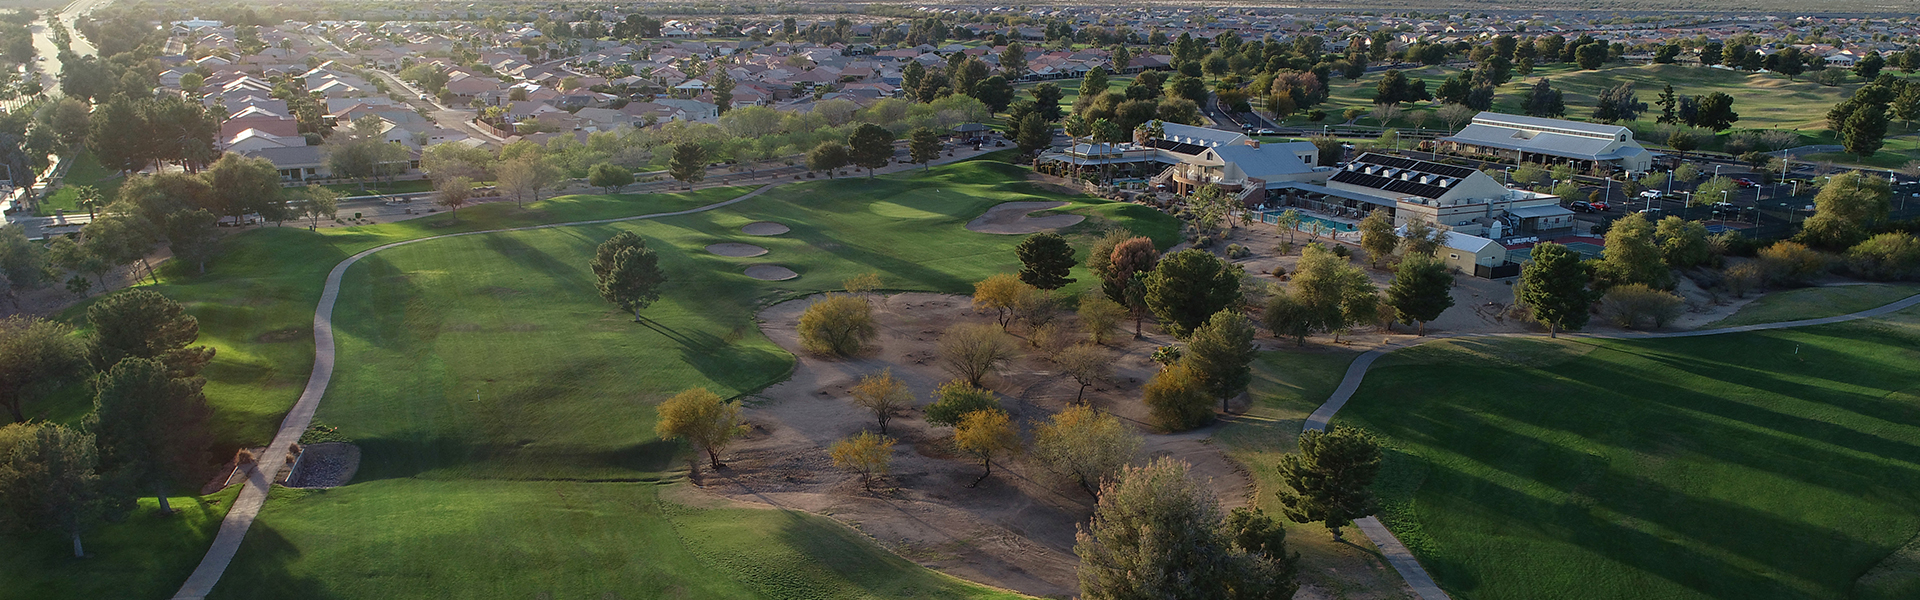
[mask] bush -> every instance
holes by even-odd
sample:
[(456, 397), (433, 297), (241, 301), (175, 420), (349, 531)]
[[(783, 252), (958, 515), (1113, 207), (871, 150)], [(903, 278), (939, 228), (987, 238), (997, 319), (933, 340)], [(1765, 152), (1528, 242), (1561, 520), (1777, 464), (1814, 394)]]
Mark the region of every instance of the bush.
[(1228, 245), (1225, 252), (1228, 259), (1233, 259), (1244, 258), (1251, 255), (1251, 251), (1238, 243)]
[(1829, 256), (1796, 242), (1781, 241), (1759, 251), (1758, 260), (1767, 282), (1785, 285), (1804, 285), (1825, 272), (1829, 267)]
[(1214, 243), (1214, 238), (1210, 236), (1201, 235), (1203, 236), (1196, 236), (1193, 240), (1192, 246), (1195, 248), (1210, 248)]
[(1185, 431), (1205, 425), (1213, 420), (1212, 400), (1199, 378), (1182, 362), (1163, 369), (1152, 378), (1143, 389), (1143, 401), (1149, 406), (1151, 421), (1156, 427), (1169, 432)]
[(924, 417), (928, 423), (952, 427), (957, 425), (966, 414), (982, 410), (1002, 410), (999, 400), (991, 391), (976, 387), (960, 380), (954, 380), (941, 385), (934, 393), (935, 400), (924, 409)]
[(1277, 278), (1284, 278), (1288, 272), (1284, 266), (1275, 266), (1270, 273)]
[(1331, 250), (1334, 255), (1343, 258), (1347, 258), (1351, 256), (1351, 250), (1345, 246), (1340, 244), (1333, 244)]
[(847, 356), (859, 353), (867, 342), (878, 333), (872, 319), (870, 306), (866, 300), (851, 295), (830, 293), (824, 299), (809, 306), (800, 318), (797, 329), (802, 347), (811, 352), (828, 355)]
[(1643, 284), (1635, 283), (1615, 286), (1601, 299), (1600, 312), (1617, 326), (1636, 329), (1664, 327), (1681, 314), (1683, 301), (1679, 296), (1668, 292), (1651, 288)]
[(1920, 239), (1909, 233), (1891, 232), (1874, 236), (1850, 248), (1845, 256), (1849, 270), (1859, 277), (1878, 280), (1896, 280), (1920, 278)]
[(1738, 297), (1744, 297), (1750, 292), (1758, 288), (1765, 280), (1765, 271), (1756, 261), (1749, 261), (1732, 266), (1725, 270), (1721, 281), (1728, 291)]

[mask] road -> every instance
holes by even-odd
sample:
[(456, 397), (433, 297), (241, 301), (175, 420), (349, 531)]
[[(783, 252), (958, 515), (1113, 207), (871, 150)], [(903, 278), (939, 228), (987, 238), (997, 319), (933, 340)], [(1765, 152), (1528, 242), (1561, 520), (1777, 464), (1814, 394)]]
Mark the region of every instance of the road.
[(478, 139), (485, 140), (492, 144), (502, 144), (505, 140), (471, 123), (476, 116), (476, 112), (446, 107), (431, 99), (421, 99), (426, 95), (422, 91), (392, 74), (380, 69), (367, 69), (388, 84), (389, 89), (399, 90), (408, 105), (418, 110), (425, 110), (431, 119), (440, 126), (458, 130)]
[[(31, 26), (37, 57), (35, 63), (42, 80), (43, 87), (50, 93), (57, 94), (58, 49), (52, 38), (52, 31), (43, 20), (34, 22)], [(77, 55), (94, 55), (96, 50), (75, 27), (75, 21), (77, 17), (105, 4), (111, 0), (76, 0), (61, 9), (59, 19), (67, 28), (70, 34), (70, 47)]]

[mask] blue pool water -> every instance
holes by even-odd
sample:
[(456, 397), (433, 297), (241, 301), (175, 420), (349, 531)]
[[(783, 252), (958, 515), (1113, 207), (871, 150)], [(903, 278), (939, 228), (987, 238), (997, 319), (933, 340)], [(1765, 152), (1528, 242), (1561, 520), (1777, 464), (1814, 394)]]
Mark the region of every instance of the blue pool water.
[[(1302, 214), (1299, 229), (1304, 231), (1312, 222), (1339, 232), (1351, 232), (1357, 230), (1357, 226), (1320, 217)], [(1268, 224), (1277, 224), (1280, 213), (1276, 212), (1264, 212), (1262, 216), (1262, 221)]]

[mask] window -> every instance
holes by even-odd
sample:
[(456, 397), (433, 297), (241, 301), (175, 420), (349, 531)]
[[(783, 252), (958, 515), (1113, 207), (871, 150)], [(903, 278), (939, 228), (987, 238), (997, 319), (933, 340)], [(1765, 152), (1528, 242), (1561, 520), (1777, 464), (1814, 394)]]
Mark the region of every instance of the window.
[(1459, 259), (1459, 255), (1456, 253), (1450, 253), (1449, 258), (1455, 260)]

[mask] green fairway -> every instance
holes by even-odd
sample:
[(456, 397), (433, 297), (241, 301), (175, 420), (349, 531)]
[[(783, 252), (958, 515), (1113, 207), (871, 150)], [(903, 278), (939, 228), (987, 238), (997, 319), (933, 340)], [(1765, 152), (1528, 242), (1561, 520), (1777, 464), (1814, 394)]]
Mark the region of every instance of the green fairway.
[(1771, 292), (1754, 300), (1733, 314), (1707, 327), (1720, 327), (1779, 322), (1843, 315), (1885, 305), (1920, 292), (1920, 285), (1906, 284), (1869, 284), (1860, 285), (1830, 286)]
[(1215, 436), (1228, 455), (1245, 467), (1257, 484), (1252, 504), (1281, 520), (1288, 529), (1288, 548), (1301, 556), (1300, 581), (1334, 597), (1397, 597), (1405, 584), (1364, 538), (1350, 531), (1346, 541), (1335, 541), (1321, 523), (1298, 524), (1285, 519), (1276, 493), (1284, 487), (1276, 470), (1281, 456), (1294, 452), (1306, 418), (1333, 393), (1347, 368), (1360, 352), (1344, 349), (1293, 349), (1290, 344), (1283, 350), (1260, 353), (1254, 365), (1254, 380), (1251, 390), (1255, 403), (1246, 414), (1232, 418)]
[(116, 197), (119, 188), (126, 179), (117, 173), (100, 165), (90, 153), (81, 152), (76, 158), (65, 174), (60, 188), (40, 203), (36, 216), (53, 216), (56, 209), (64, 209), (67, 215), (86, 214), (86, 209), (79, 206), (77, 188), (81, 186), (92, 186), (99, 191), (104, 202), (111, 203)]
[(1390, 443), (1389, 466), (1380, 483), (1385, 520), (1451, 594), (1473, 599), (1590, 598), (1911, 598), (1920, 592), (1920, 576), (1897, 557), (1871, 579), (1855, 582), (1920, 532), (1920, 368), (1920, 309), (1885, 318), (1804, 329), (1665, 340), (1597, 341), (1526, 339), (1456, 340), (1403, 350), (1383, 358), (1335, 422), (1363, 426), (1383, 435)]
[[(1018, 264), (1011, 249), (1022, 237), (970, 233), (961, 226), (999, 201), (1065, 199), (1024, 181), (1024, 169), (1001, 163), (976, 161), (872, 180), (852, 179), (787, 186), (726, 209), (657, 220), (450, 238), (382, 251), (347, 271), (335, 317), (339, 366), (317, 417), (356, 441), (366, 453), (354, 485), (321, 493), (275, 495), (216, 595), (246, 598), (265, 588), (275, 597), (443, 597), (452, 589), (467, 597), (520, 598), (555, 589), (554, 597), (659, 596), (646, 590), (676, 590), (700, 597), (741, 597), (743, 588), (771, 597), (956, 597), (994, 594), (894, 559), (860, 539), (816, 518), (767, 511), (675, 512), (684, 546), (642, 542), (663, 531), (653, 486), (676, 480), (681, 446), (654, 439), (652, 402), (686, 387), (704, 386), (726, 395), (739, 395), (785, 378), (793, 359), (759, 333), (752, 314), (768, 302), (839, 287), (844, 277), (879, 270), (886, 288), (966, 293), (974, 281)], [(738, 195), (739, 189), (701, 192), (705, 197), (564, 198), (529, 212), (463, 210), (457, 226), (441, 215), (429, 221), (312, 232), (293, 228), (257, 232), (251, 267), (223, 264), (193, 309), (242, 311), (231, 320), (255, 324), (225, 335), (245, 364), (256, 378), (224, 392), (209, 391), (218, 409), (255, 407), (260, 416), (227, 427), (237, 440), (262, 440), (294, 396), (311, 362), (311, 300), (326, 269), (357, 249), (412, 237), (525, 222), (604, 218), (617, 204), (626, 215), (673, 210)], [(658, 251), (671, 283), (640, 325), (598, 298), (586, 266), (596, 244), (620, 230), (639, 232)], [(1063, 210), (1091, 215), (1072, 237), (1083, 245), (1104, 224), (1125, 223), (1170, 245), (1178, 235), (1173, 219), (1150, 209), (1083, 198)], [(259, 286), (241, 273), (277, 273), (272, 313), (208, 305), (213, 295)], [(767, 255), (744, 260), (707, 254), (703, 247), (725, 240), (768, 247)], [(786, 282), (759, 282), (740, 273), (753, 263), (779, 263), (801, 274)], [(775, 237), (745, 237), (739, 227), (755, 221), (781, 221), (793, 230)], [(741, 563), (739, 548), (753, 548), (772, 563)], [(695, 524), (729, 535), (685, 535)], [(269, 343), (258, 334), (293, 329)]]

